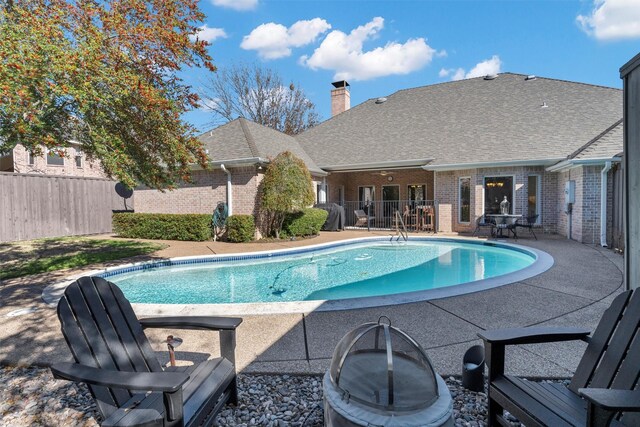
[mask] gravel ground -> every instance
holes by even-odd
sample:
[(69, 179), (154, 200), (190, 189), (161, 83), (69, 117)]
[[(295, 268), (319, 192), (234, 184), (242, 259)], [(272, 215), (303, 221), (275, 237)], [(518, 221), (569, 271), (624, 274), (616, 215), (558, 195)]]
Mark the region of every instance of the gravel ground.
[[(20, 368), (0, 367), (0, 384), (4, 384), (0, 391), (0, 426), (97, 426), (98, 412), (86, 387), (69, 382), (54, 380), (47, 368)], [(252, 375), (239, 375), (239, 406), (224, 408), (216, 419), (216, 426), (277, 426), (306, 427), (323, 426), (322, 400), (322, 380), (320, 376)], [(477, 427), (486, 425), (486, 394), (470, 392), (462, 388), (460, 380), (450, 376), (446, 380), (454, 400), (454, 415), (457, 426)], [(515, 419), (507, 414), (507, 419), (515, 426), (520, 425)]]

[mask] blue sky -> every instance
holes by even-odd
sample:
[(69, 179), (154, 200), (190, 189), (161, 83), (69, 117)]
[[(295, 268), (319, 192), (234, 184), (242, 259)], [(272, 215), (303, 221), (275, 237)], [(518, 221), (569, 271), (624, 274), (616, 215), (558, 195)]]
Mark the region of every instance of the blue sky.
[[(302, 88), (324, 120), (330, 118), (330, 82), (345, 78), (351, 85), (351, 106), (356, 105), (368, 99), (388, 95), (398, 90), (498, 72), (513, 72), (621, 88), (618, 69), (640, 51), (640, 0), (540, 0), (536, 1), (506, 0), (495, 1), (327, 0), (201, 0), (200, 6), (207, 16), (201, 38), (211, 40), (210, 52), (219, 68), (239, 63), (257, 63), (276, 70), (286, 83), (292, 82)], [(185, 115), (185, 119), (202, 131), (209, 129), (212, 113), (197, 109)], [(206, 74), (198, 69), (185, 74), (187, 82), (196, 88), (201, 88)]]

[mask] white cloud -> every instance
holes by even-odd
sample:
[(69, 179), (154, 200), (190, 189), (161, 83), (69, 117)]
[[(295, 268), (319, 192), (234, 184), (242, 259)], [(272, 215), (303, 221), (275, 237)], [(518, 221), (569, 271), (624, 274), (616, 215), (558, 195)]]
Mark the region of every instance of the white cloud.
[(258, 0), (212, 0), (213, 5), (232, 9), (240, 11), (252, 10), (255, 9), (258, 3)]
[(246, 50), (256, 50), (261, 57), (267, 59), (275, 59), (290, 56), (292, 47), (300, 47), (316, 41), (317, 37), (331, 28), (331, 25), (327, 23), (324, 19), (315, 18), (311, 20), (304, 20), (298, 21), (288, 28), (283, 25), (274, 23), (267, 23), (259, 26), (252, 30), (250, 34), (244, 37), (240, 47)]
[(590, 15), (578, 15), (576, 19), (582, 30), (600, 40), (607, 40), (640, 38), (640, 0), (594, 0), (593, 9)]
[(384, 26), (384, 18), (376, 17), (370, 22), (354, 29), (348, 35), (341, 31), (335, 30), (328, 34), (324, 40), (311, 56), (304, 56), (300, 58), (300, 63), (314, 69), (326, 69), (335, 71), (334, 79), (366, 80), (389, 75), (407, 74), (420, 69), (430, 62), (437, 52), (427, 44), (424, 38), (409, 39), (405, 43), (389, 42), (383, 47), (378, 47), (369, 51), (363, 51), (363, 43), (376, 37)]
[(491, 58), (476, 64), (468, 73), (462, 68), (453, 69), (455, 68), (448, 69), (442, 68), (439, 72), (439, 76), (443, 78), (451, 76), (451, 80), (459, 80), (484, 76), (491, 74), (497, 74), (501, 72), (502, 62), (498, 56), (495, 55)]
[(206, 24), (199, 28), (197, 35), (190, 36), (192, 40), (198, 39), (206, 41), (210, 43), (214, 42), (217, 38), (226, 38), (227, 36), (226, 32), (221, 28), (214, 28), (208, 27)]

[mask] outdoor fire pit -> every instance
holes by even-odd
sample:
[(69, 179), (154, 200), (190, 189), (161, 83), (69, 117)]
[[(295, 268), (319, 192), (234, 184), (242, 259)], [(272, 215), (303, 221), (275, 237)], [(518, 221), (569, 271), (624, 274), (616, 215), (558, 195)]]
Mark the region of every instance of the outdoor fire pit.
[(451, 395), (443, 379), (435, 373), (428, 357), (420, 345), (405, 333), (391, 325), (389, 319), (383, 316), (377, 323), (364, 323), (345, 335), (335, 349), (330, 368), (323, 379), (325, 425), (345, 427), (356, 426), (454, 426)]

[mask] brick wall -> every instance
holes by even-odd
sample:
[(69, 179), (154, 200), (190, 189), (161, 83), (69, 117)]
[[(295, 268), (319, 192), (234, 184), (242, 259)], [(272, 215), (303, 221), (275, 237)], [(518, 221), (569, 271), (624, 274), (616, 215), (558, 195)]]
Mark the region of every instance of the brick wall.
[[(558, 233), (565, 236), (569, 234), (569, 218), (571, 218), (571, 239), (588, 244), (600, 244), (600, 219), (601, 173), (603, 165), (595, 165), (593, 166), (579, 166), (558, 174), (557, 188), (558, 192), (558, 210), (563, 212), (559, 213)], [(613, 219), (613, 171), (609, 171), (608, 175), (607, 192), (607, 241), (611, 242), (611, 231)], [(564, 213), (564, 193), (565, 183), (570, 180), (575, 180), (575, 202), (571, 216)]]
[(29, 165), (29, 155), (26, 149), (22, 145), (17, 145), (13, 151), (13, 172), (18, 173), (37, 173), (51, 175), (76, 176), (80, 177), (107, 178), (98, 160), (89, 160), (83, 153), (81, 167), (77, 167), (75, 156), (80, 151), (78, 147), (69, 147), (65, 149), (68, 157), (63, 158), (64, 165), (48, 165), (46, 154), (42, 156), (35, 156), (33, 165)]
[[(541, 178), (540, 222), (545, 232), (555, 232), (558, 215), (556, 202), (557, 194), (557, 177), (552, 173), (545, 172), (543, 167), (509, 167), (505, 168), (488, 168), (438, 172), (435, 176), (435, 198), (438, 203), (439, 211), (438, 225), (439, 231), (448, 232), (468, 232), (474, 230), (477, 219), (484, 214), (484, 177), (513, 176), (515, 181), (515, 189), (514, 200), (510, 200), (514, 213), (526, 216), (528, 205), (528, 176), (538, 174)], [(466, 224), (459, 221), (458, 213), (459, 181), (460, 177), (471, 177), (471, 221)]]
[[(226, 189), (227, 175), (219, 169), (204, 171), (194, 171), (192, 175), (194, 183), (185, 183), (175, 190), (162, 192), (142, 187), (137, 189), (134, 196), (136, 205), (136, 212), (147, 213), (212, 213), (219, 201), (227, 202)], [(229, 168), (232, 178), (233, 214), (253, 214), (256, 206), (256, 198), (258, 186), (262, 179), (262, 175), (253, 167)]]

